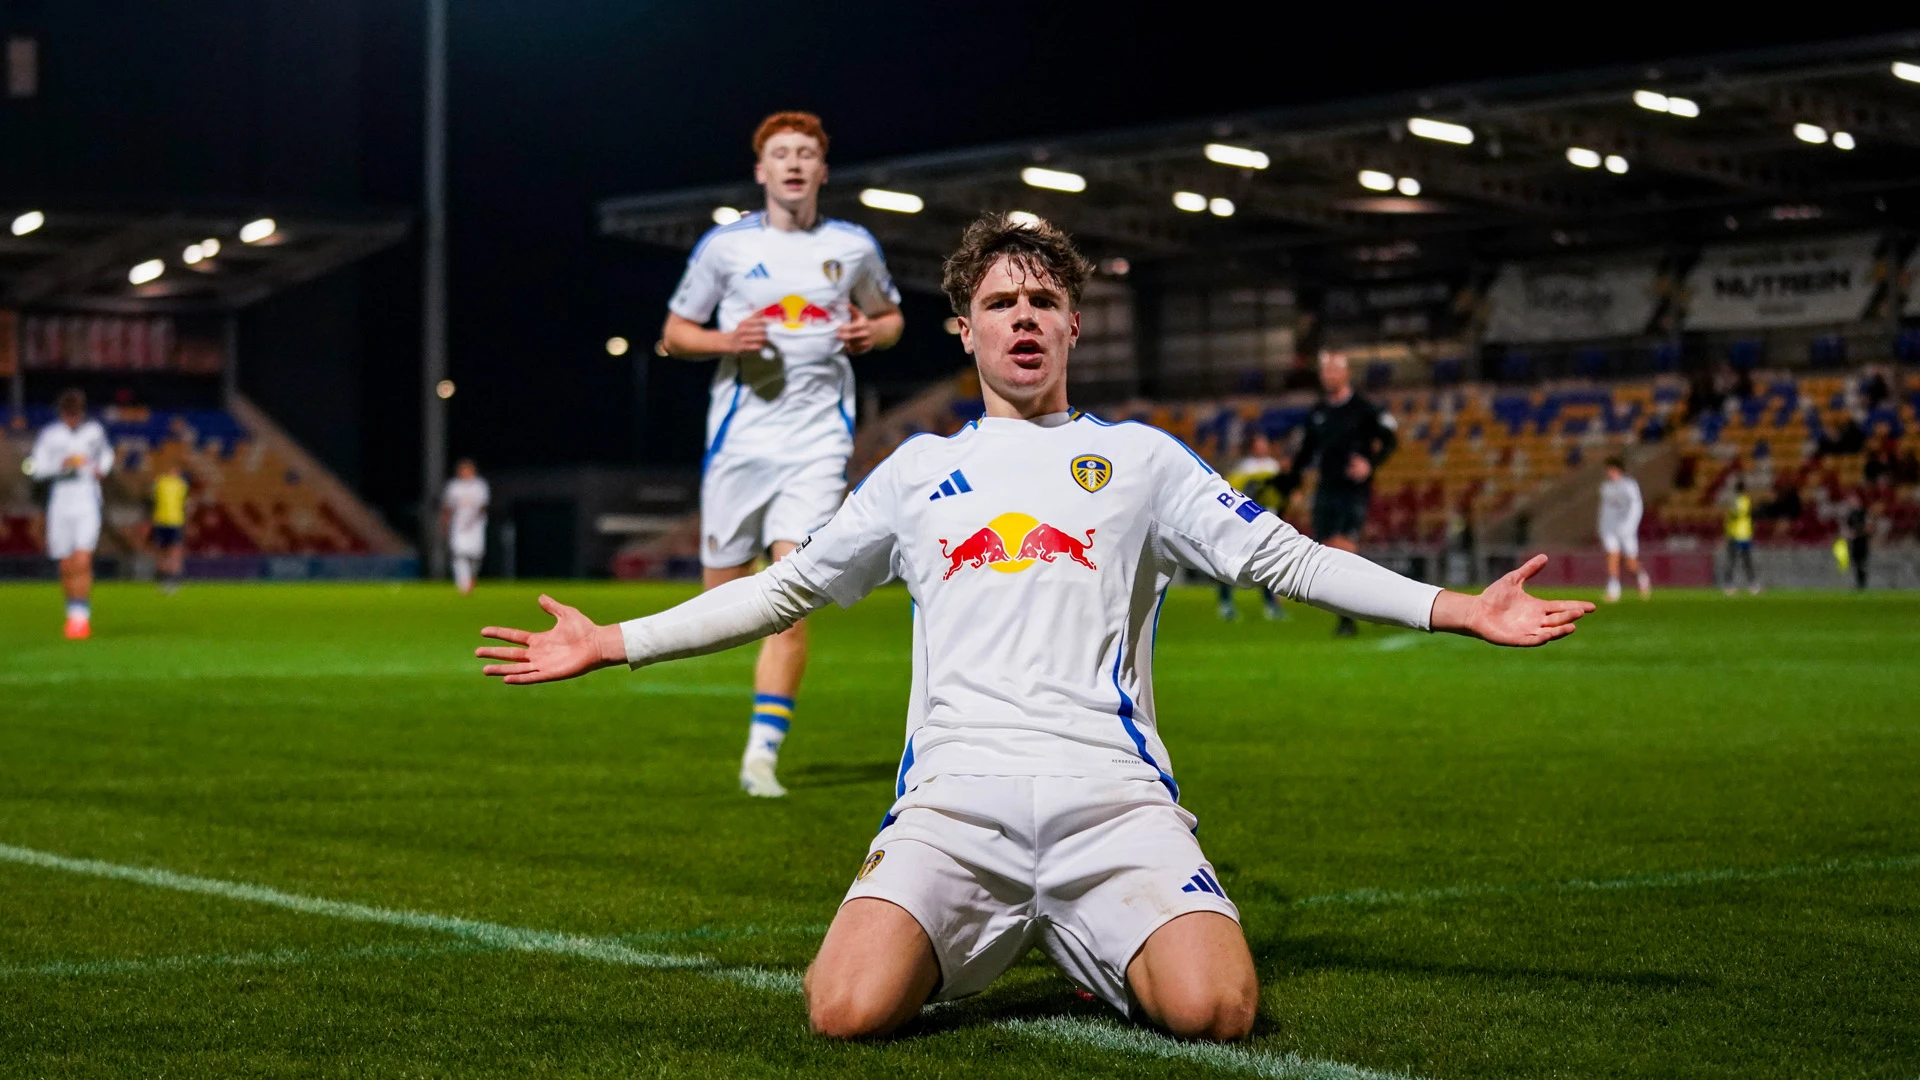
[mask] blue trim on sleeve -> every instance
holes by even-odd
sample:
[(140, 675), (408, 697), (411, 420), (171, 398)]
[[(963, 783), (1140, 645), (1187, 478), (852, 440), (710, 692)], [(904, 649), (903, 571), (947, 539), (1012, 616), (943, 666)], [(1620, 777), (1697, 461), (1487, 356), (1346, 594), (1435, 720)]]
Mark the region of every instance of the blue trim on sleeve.
[(1143, 734), (1134, 722), (1134, 704), (1120, 684), (1119, 673), (1124, 653), (1124, 641), (1116, 651), (1116, 658), (1112, 673), (1112, 680), (1119, 698), (1118, 716), (1124, 729), (1133, 742), (1141, 759), (1156, 771), (1160, 782), (1166, 786), (1175, 801), (1179, 801), (1179, 788), (1174, 778), (1157, 763), (1148, 750)]
[(764, 211), (755, 211), (744, 215), (739, 221), (726, 225), (718, 225), (707, 231), (693, 248), (688, 260), (690, 265), (699, 258), (711, 240), (720, 235), (730, 232), (760, 226)]
[(859, 483), (855, 485), (849, 496), (858, 492), (870, 478), (896, 454), (909, 443), (918, 438), (930, 434), (926, 432), (916, 432), (905, 439), (884, 459), (866, 474)]
[(721, 449), (740, 401), (743, 385), (738, 375), (735, 376), (733, 395), (728, 409), (715, 433), (714, 439), (704, 454), (701, 468), (703, 476), (714, 457)]

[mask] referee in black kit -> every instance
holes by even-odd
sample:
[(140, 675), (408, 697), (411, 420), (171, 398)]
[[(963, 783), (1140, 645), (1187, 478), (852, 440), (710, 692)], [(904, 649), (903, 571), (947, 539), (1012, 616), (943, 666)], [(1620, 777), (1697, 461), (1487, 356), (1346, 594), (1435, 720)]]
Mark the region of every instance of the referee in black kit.
[[(1323, 395), (1306, 420), (1304, 437), (1289, 467), (1286, 482), (1289, 492), (1299, 485), (1303, 470), (1318, 461), (1319, 475), (1312, 510), (1312, 530), (1317, 542), (1356, 554), (1366, 518), (1373, 474), (1397, 448), (1396, 422), (1392, 415), (1354, 391), (1347, 357), (1338, 353), (1322, 352), (1319, 367)], [(1357, 636), (1357, 625), (1351, 618), (1342, 615), (1334, 631), (1336, 637)]]

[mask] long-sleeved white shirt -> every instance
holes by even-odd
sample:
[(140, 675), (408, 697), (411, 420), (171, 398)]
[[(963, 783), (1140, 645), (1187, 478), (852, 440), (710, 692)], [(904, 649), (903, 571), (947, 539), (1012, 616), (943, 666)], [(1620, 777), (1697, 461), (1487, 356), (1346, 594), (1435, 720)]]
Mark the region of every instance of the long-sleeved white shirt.
[(1167, 587), (1180, 565), (1244, 587), (1265, 585), (1286, 596), (1375, 621), (1427, 630), (1438, 588), (1411, 581), (1356, 556), (1314, 543), (1237, 491), (1181, 443), (1163, 431), (1136, 423), (1108, 424), (1083, 413), (1061, 413), (1031, 421), (987, 417), (950, 438), (916, 436), (875, 469), (833, 518), (788, 559), (664, 613), (622, 624), (627, 657), (633, 667), (737, 645), (783, 628), (831, 600), (847, 607), (890, 578), (903, 579), (913, 599), (913, 676), (898, 792), (936, 774), (1057, 775), (1158, 779), (1177, 797), (1171, 761), (1157, 731), (1151, 672), (1155, 630)]
[(1623, 474), (1619, 479), (1602, 481), (1597, 529), (1603, 534), (1621, 534), (1637, 532), (1643, 515), (1643, 501), (1639, 486), (1633, 477)]
[(42, 429), (37, 437), (29, 459), (35, 479), (52, 481), (48, 509), (48, 514), (97, 513), (102, 505), (100, 478), (111, 472), (115, 455), (104, 429), (97, 421), (85, 420), (76, 429), (58, 420)]

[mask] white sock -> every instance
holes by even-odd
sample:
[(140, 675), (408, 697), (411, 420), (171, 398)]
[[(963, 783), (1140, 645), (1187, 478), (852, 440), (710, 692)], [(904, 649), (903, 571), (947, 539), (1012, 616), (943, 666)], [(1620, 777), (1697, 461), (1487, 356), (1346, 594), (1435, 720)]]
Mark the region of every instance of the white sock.
[(455, 556), (452, 561), (453, 576), (457, 587), (463, 591), (469, 590), (473, 584), (475, 576), (475, 564), (477, 560), (466, 556)]
[(68, 600), (66, 607), (66, 616), (69, 621), (90, 622), (90, 603), (85, 600)]
[(1643, 569), (1637, 572), (1636, 579), (1638, 589), (1643, 592), (1650, 591), (1650, 577), (1646, 571)]

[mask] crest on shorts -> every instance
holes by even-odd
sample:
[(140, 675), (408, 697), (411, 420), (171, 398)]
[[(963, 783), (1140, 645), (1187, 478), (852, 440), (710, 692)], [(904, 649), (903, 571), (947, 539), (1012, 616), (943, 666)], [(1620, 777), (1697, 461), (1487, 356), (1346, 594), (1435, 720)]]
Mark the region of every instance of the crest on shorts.
[(843, 274), (843, 266), (840, 261), (830, 259), (822, 263), (823, 274), (831, 284), (837, 285)]
[(871, 853), (866, 859), (856, 875), (856, 881), (864, 880), (880, 865), (884, 858), (884, 850), (879, 850)]
[(1112, 466), (1110, 460), (1097, 455), (1079, 455), (1071, 460), (1071, 474), (1076, 483), (1088, 492), (1097, 492), (1108, 483), (1112, 475)]

